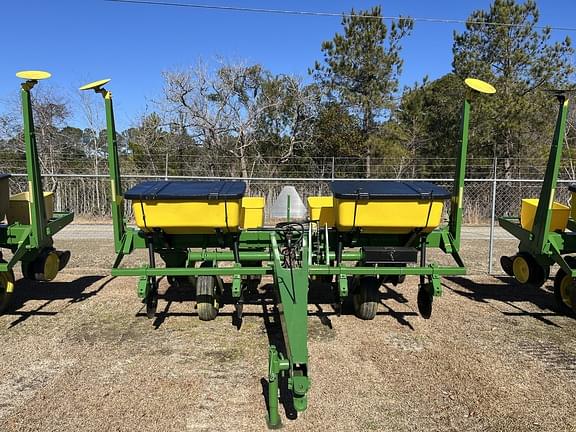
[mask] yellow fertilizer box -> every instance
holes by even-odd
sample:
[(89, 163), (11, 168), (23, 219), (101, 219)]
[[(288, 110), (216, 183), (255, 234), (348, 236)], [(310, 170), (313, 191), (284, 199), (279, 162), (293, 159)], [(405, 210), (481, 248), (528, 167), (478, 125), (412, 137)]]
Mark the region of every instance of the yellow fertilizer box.
[(241, 201), (240, 227), (244, 229), (250, 229), (263, 227), (264, 222), (264, 215), (265, 199), (262, 197), (244, 197)]
[(308, 197), (307, 201), (309, 209), (309, 216), (311, 221), (318, 221), (321, 228), (327, 226), (331, 228), (335, 226), (334, 200), (332, 196), (314, 196), (312, 197)]

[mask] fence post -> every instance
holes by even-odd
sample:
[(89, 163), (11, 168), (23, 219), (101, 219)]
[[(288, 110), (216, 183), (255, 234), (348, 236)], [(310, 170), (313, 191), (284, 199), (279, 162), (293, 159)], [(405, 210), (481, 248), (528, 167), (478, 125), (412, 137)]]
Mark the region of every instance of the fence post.
[(496, 202), (497, 180), (497, 159), (498, 158), (494, 157), (493, 166), (493, 175), (492, 192), (491, 201), (492, 199), (491, 207), (491, 211), (489, 243), (489, 251), (488, 274), (492, 276), (493, 270), (493, 252), (494, 240), (495, 218)]
[(167, 151), (165, 159), (165, 179), (167, 182), (168, 178), (168, 158), (169, 156)]
[(333, 181), (335, 177), (335, 158), (333, 155), (332, 160), (332, 173), (331, 177)]

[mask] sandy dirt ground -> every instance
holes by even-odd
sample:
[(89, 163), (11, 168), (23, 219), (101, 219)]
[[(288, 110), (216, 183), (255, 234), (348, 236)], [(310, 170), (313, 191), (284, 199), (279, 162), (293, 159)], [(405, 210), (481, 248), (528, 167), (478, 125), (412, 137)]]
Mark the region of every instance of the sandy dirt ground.
[[(277, 341), (281, 331), (272, 307), (264, 298), (245, 308), (245, 317), (239, 330), (232, 324), (232, 307), (227, 305), (214, 322), (199, 322), (188, 291), (169, 289), (161, 299), (156, 319), (148, 320), (136, 295), (136, 278), (110, 278), (107, 273), (113, 259), (111, 241), (93, 240), (58, 240), (58, 247), (72, 249), (73, 257), (69, 267), (51, 284), (19, 282), (13, 308), (0, 319), (0, 431), (265, 431), (267, 350), (269, 341)], [(374, 321), (362, 321), (351, 315), (336, 316), (328, 298), (314, 292), (319, 304), (310, 304), (308, 317), (311, 385), (308, 409), (291, 421), (281, 407), (285, 431), (576, 431), (576, 320), (557, 314), (549, 280), (543, 289), (519, 288), (508, 277), (470, 276), (444, 280), (444, 296), (436, 301), (432, 319), (426, 321), (417, 315), (415, 278), (398, 287), (382, 287), (380, 309)], [(485, 252), (487, 239), (466, 242), (464, 252), (474, 275), (484, 270), (478, 254)], [(499, 253), (513, 253), (514, 241), (502, 240), (496, 245)]]

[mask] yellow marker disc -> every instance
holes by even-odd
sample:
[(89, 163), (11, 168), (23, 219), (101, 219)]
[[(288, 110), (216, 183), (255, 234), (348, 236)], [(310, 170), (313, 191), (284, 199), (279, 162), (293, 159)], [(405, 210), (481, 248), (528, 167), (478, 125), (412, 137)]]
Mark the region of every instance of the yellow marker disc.
[(41, 71), (32, 70), (28, 71), (22, 71), (15, 73), (18, 78), (29, 80), (39, 80), (46, 79), (51, 77), (51, 73), (45, 71)]
[(496, 93), (496, 89), (490, 84), (484, 81), (478, 79), (472, 78), (466, 78), (464, 83), (474, 90), (478, 91), (479, 92), (488, 94), (492, 94)]
[(96, 89), (111, 81), (111, 79), (102, 79), (104, 80), (100, 80), (89, 83), (80, 87), (79, 90), (85, 90)]

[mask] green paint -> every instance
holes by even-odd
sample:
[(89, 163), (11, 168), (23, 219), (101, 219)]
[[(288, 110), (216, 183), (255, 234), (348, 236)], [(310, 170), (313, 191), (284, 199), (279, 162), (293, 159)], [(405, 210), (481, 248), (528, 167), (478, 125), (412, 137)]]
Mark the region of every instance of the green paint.
[(102, 91), (105, 102), (107, 130), (108, 158), (111, 187), (112, 201), (112, 214), (114, 234), (114, 239), (115, 251), (118, 253), (121, 249), (121, 241), (126, 230), (126, 223), (124, 219), (122, 202), (123, 200), (122, 194), (120, 170), (115, 125), (113, 110), (113, 103), (111, 93), (106, 91)]
[(565, 95), (561, 94), (557, 96), (559, 104), (559, 109), (553, 139), (543, 183), (541, 189), (539, 201), (534, 221), (532, 232), (534, 236), (533, 250), (535, 254), (543, 253), (546, 246), (552, 214), (552, 204), (554, 200), (554, 193), (556, 189), (560, 164), (562, 156), (562, 151), (569, 105)]
[(33, 119), (33, 115), (30, 91), (38, 81), (30, 80), (21, 84), (21, 97), (24, 129), (27, 175), (28, 179), (31, 232), (30, 246), (36, 248), (46, 244), (47, 240), (47, 236), (45, 231), (46, 215), (43, 194), (43, 189)]
[(460, 145), (458, 149), (457, 158), (456, 169), (453, 188), (451, 204), (451, 210), (449, 222), (449, 229), (453, 240), (452, 244), (456, 252), (460, 250), (462, 218), (463, 212), (462, 208), (463, 202), (464, 178), (465, 180), (467, 157), (469, 124), (470, 116), (470, 103), (468, 99), (465, 99), (463, 104), (461, 118), (461, 138)]

